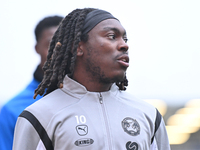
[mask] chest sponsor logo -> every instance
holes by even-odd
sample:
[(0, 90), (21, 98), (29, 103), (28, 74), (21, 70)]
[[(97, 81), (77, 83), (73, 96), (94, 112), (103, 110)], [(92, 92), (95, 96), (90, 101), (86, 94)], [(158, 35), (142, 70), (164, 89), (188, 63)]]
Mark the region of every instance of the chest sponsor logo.
[(82, 138), (84, 139), (80, 139), (74, 142), (76, 143), (73, 143), (77, 146), (81, 147), (90, 145), (94, 143), (94, 140), (89, 138)]
[(126, 143), (126, 149), (129, 150), (138, 150), (138, 144), (136, 142), (132, 142), (130, 141)]
[(140, 134), (140, 126), (138, 122), (136, 120), (129, 117), (125, 118), (122, 122), (122, 127), (126, 133), (127, 133), (132, 136), (136, 136)]
[(77, 127), (76, 125), (76, 130), (79, 135), (82, 136), (86, 135), (88, 132), (88, 126), (86, 125), (78, 125)]

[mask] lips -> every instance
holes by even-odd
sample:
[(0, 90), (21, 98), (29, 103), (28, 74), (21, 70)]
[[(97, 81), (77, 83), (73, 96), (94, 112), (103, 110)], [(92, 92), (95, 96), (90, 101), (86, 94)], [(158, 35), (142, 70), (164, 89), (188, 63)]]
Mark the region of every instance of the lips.
[(117, 59), (120, 64), (121, 65), (127, 68), (128, 66), (129, 68), (129, 56), (127, 55), (123, 55), (121, 56)]

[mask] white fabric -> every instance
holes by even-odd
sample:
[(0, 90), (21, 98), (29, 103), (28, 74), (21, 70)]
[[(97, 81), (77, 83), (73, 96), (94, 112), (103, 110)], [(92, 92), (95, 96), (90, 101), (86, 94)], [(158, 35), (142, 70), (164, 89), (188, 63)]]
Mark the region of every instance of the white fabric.
[(37, 150), (46, 150), (46, 149), (42, 141), (40, 140), (36, 149)]
[(153, 142), (150, 147), (150, 150), (158, 150), (157, 145), (155, 137), (153, 141)]

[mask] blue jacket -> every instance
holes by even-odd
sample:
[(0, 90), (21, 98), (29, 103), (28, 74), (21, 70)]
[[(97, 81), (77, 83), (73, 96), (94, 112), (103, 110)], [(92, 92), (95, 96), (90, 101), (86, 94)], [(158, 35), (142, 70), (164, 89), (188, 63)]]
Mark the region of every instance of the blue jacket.
[(16, 96), (10, 100), (1, 108), (0, 113), (0, 150), (12, 150), (13, 139), (14, 131), (15, 126), (17, 118), (24, 109), (35, 102), (36, 101), (42, 97), (38, 95), (37, 99), (33, 99), (34, 91), (37, 87), (38, 87), (39, 83), (36, 79), (33, 79), (25, 89), (20, 93)]

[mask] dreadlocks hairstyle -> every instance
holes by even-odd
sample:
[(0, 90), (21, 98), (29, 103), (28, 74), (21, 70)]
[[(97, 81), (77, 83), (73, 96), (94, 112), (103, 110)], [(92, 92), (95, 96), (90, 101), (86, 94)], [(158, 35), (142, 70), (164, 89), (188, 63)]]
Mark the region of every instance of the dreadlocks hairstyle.
[[(44, 72), (44, 76), (42, 81), (39, 85), (35, 92), (34, 98), (36, 98), (38, 94), (42, 96), (45, 92), (45, 95), (58, 88), (62, 88), (63, 86), (63, 80), (66, 74), (70, 77), (72, 77), (74, 70), (75, 63), (77, 52), (78, 45), (81, 40), (85, 42), (89, 39), (87, 34), (82, 34), (82, 27), (83, 29), (85, 19), (88, 13), (97, 9), (91, 8), (85, 8), (83, 9), (76, 9), (70, 13), (63, 19), (53, 37), (50, 43), (49, 49), (48, 51), (47, 60), (44, 65), (43, 68)], [(125, 76), (124, 81), (116, 83), (120, 90), (126, 90), (125, 86), (129, 85), (128, 84), (128, 81)]]

